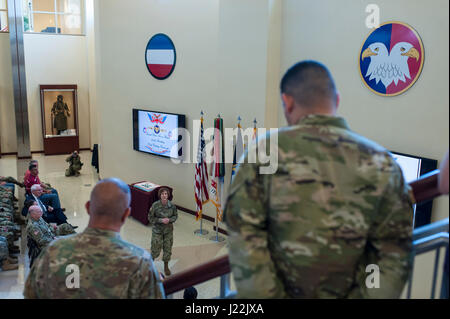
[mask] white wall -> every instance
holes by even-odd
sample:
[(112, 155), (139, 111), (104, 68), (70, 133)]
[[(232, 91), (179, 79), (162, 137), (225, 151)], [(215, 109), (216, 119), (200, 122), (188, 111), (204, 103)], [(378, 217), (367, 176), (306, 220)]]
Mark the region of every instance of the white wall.
[[(375, 141), (391, 150), (441, 160), (449, 147), (449, 76), (449, 21), (448, 16), (449, 2), (445, 0), (436, 0), (431, 2), (403, 0), (390, 1), (382, 0), (376, 2), (381, 11), (381, 22), (395, 20), (405, 22), (417, 30), (424, 44), (425, 54), (425, 61), (422, 73), (416, 83), (405, 93), (395, 97), (383, 97), (376, 95), (367, 89), (360, 79), (358, 61), (360, 48), (370, 31), (365, 25), (366, 14), (365, 7), (374, 1), (335, 0), (308, 1), (286, 0), (283, 3), (283, 25), (281, 67), (281, 75), (293, 64), (304, 59), (314, 59), (322, 62), (328, 66), (334, 77), (341, 96), (339, 114), (347, 119), (351, 128), (355, 131)], [(433, 219), (437, 220), (449, 216), (448, 207), (448, 197), (434, 200)], [(284, 125), (285, 121), (280, 109), (279, 125)]]
[(0, 33), (0, 146), (2, 153), (11, 153), (17, 151), (17, 144), (15, 120), (14, 99), (12, 77), (11, 57), (9, 33)]
[(74, 84), (78, 85), (78, 115), (79, 137), (80, 148), (90, 148), (90, 134), (88, 68), (87, 57), (87, 42), (86, 37), (82, 36), (54, 35), (36, 34), (24, 34), (24, 44), (26, 71), (28, 107), (30, 134), (30, 145), (31, 151), (43, 151), (43, 146), (42, 127), (40, 97), (39, 85), (44, 84)]

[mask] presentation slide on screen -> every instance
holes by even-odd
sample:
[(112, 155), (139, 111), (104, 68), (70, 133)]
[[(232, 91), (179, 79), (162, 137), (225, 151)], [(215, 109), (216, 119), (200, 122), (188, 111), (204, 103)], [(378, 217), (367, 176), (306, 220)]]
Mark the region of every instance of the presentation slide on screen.
[(392, 155), (397, 162), (401, 168), (404, 176), (407, 183), (409, 183), (419, 178), (420, 177), (421, 159), (405, 156), (393, 153)]
[[(178, 148), (173, 146), (177, 145), (178, 133), (178, 115), (152, 112), (138, 111), (139, 131), (139, 150), (145, 152), (158, 155), (175, 158), (178, 158)], [(175, 136), (173, 140), (171, 136)]]

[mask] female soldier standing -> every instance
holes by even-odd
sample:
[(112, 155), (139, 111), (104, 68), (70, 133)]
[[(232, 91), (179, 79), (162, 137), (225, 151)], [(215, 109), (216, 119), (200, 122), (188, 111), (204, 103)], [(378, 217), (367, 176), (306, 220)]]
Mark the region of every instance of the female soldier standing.
[(158, 197), (161, 198), (152, 205), (148, 214), (148, 219), (152, 227), (151, 254), (154, 261), (160, 254), (162, 247), (163, 251), (164, 272), (167, 276), (171, 275), (168, 264), (172, 254), (173, 238), (173, 224), (177, 219), (178, 215), (176, 206), (168, 200), (170, 192), (168, 188), (162, 187), (158, 190)]

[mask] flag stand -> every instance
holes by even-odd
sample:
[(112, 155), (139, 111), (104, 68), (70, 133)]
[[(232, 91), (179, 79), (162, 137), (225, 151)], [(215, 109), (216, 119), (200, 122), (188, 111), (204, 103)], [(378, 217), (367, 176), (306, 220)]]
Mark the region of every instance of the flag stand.
[(223, 236), (219, 236), (218, 233), (218, 220), (216, 215), (216, 235), (211, 237), (210, 238), (211, 241), (217, 242), (221, 242), (225, 241), (225, 238)]
[(202, 226), (203, 222), (203, 217), (201, 217), (200, 225), (200, 229), (194, 231), (194, 235), (195, 234), (199, 236), (206, 235), (209, 233), (206, 229), (205, 231)]

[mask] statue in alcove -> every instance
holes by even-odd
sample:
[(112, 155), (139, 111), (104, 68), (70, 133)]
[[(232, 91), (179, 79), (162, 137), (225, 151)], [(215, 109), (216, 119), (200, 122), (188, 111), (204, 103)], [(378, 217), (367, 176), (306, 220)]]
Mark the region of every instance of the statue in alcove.
[(58, 95), (57, 100), (53, 105), (53, 107), (51, 111), (54, 118), (53, 119), (53, 123), (54, 127), (57, 131), (57, 135), (61, 135), (61, 132), (67, 130), (67, 117), (70, 117), (70, 111), (67, 105), (68, 104), (63, 101), (63, 97), (62, 95)]

